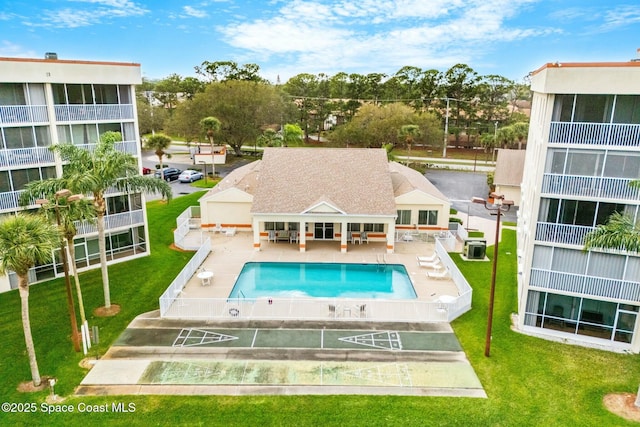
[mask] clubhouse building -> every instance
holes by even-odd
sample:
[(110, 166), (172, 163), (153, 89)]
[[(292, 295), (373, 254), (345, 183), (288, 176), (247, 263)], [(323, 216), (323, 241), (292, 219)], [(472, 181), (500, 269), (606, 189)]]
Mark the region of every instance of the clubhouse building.
[(410, 240), (426, 233), (435, 233), (448, 229), (450, 203), (447, 198), (420, 173), (396, 162), (389, 162), (384, 149), (299, 148), (266, 148), (262, 159), (236, 169), (200, 199), (201, 226), (213, 231), (227, 230), (249, 231), (253, 233), (253, 248), (258, 251), (265, 242), (285, 242), (298, 245), (300, 252), (312, 249), (314, 242), (325, 241), (335, 242), (337, 249), (346, 253), (349, 244), (385, 243), (387, 253), (393, 253), (396, 240)]

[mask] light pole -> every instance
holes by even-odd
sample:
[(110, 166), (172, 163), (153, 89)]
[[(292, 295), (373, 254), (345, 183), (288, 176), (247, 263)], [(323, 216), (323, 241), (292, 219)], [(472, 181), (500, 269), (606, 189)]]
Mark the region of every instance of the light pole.
[(498, 121), (495, 121), (494, 124), (494, 143), (492, 153), (492, 162), (496, 161), (495, 160), (495, 153), (497, 142), (497, 131)]
[[(67, 299), (67, 303), (70, 316), (72, 340), (75, 351), (80, 352), (80, 335), (78, 329), (73, 296), (70, 280), (67, 252), (67, 242), (63, 237), (61, 248), (61, 259), (65, 280), (65, 284)], [(54, 195), (54, 202), (53, 207), (58, 228), (63, 232), (62, 227), (60, 213), (60, 198), (65, 198), (69, 202), (73, 202), (82, 199), (84, 195), (72, 195), (71, 191), (66, 189), (58, 190)], [(46, 199), (37, 199), (35, 202), (45, 208), (52, 203)]]
[(492, 326), (494, 305), (495, 289), (498, 255), (499, 241), (500, 223), (501, 213), (509, 211), (514, 202), (510, 200), (505, 200), (503, 195), (499, 195), (493, 192), (489, 195), (494, 201), (490, 201), (477, 197), (473, 197), (471, 202), (483, 204), (487, 210), (496, 215), (496, 224), (495, 237), (494, 252), (490, 290), (490, 298), (489, 302), (487, 326), (485, 345), (485, 356), (489, 357), (490, 353)]

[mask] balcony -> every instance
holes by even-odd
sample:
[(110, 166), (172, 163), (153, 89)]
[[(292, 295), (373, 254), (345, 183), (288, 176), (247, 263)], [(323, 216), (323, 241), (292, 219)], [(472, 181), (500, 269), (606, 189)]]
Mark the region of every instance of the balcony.
[(599, 146), (640, 147), (640, 124), (614, 124), (592, 123), (551, 122), (550, 126), (549, 141), (550, 144), (577, 144)]
[(535, 240), (545, 242), (550, 242), (569, 245), (584, 246), (584, 238), (587, 233), (594, 230), (594, 227), (565, 224), (538, 222), (536, 227)]
[(129, 104), (63, 104), (63, 105), (54, 105), (56, 120), (62, 122), (107, 121), (134, 120), (133, 105)]
[(8, 192), (0, 192), (0, 212), (11, 210), (16, 210), (20, 206), (19, 203), (20, 193), (21, 195), (22, 191), (12, 191)]
[[(126, 141), (116, 142), (114, 145), (116, 150), (127, 153), (132, 155), (137, 156), (137, 151), (138, 145), (137, 141)], [(85, 149), (91, 152), (95, 150), (97, 144), (93, 143), (94, 144), (78, 144), (77, 146)]]
[(48, 118), (47, 107), (43, 105), (34, 106), (30, 105), (5, 105), (0, 107), (0, 124), (21, 124), (21, 125), (33, 123), (46, 123), (50, 120)]
[(54, 153), (50, 151), (48, 147), (33, 147), (29, 148), (25, 148), (0, 150), (0, 168), (28, 166), (34, 166), (54, 162)]
[(574, 196), (580, 196), (592, 198), (622, 200), (638, 200), (640, 197), (640, 189), (630, 187), (629, 183), (634, 180), (625, 178), (616, 178), (585, 176), (579, 176), (552, 174), (544, 174), (543, 179), (541, 192), (553, 195)]
[[(104, 216), (105, 224), (105, 230), (108, 231), (113, 229), (130, 227), (131, 226), (144, 224), (144, 217), (143, 210), (137, 210), (114, 214)], [(85, 221), (76, 223), (77, 233), (79, 235), (83, 235), (97, 233), (97, 227), (95, 223)]]
[(549, 290), (574, 293), (575, 294), (608, 298), (621, 301), (640, 302), (640, 283), (636, 282), (615, 279), (605, 278), (540, 269), (532, 268), (529, 286), (532, 288), (537, 288), (541, 290)]

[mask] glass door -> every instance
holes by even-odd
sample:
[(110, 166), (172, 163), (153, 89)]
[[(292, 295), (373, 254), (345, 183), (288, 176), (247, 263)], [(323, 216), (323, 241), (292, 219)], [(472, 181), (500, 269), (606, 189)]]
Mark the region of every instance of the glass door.
[(314, 239), (319, 240), (332, 240), (334, 233), (334, 223), (314, 223)]

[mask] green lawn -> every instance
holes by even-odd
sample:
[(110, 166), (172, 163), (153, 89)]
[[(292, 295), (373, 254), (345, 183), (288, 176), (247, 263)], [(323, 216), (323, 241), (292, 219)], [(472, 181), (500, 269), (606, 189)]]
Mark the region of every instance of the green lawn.
[[(74, 406), (75, 414), (42, 414), (40, 405), (48, 393), (23, 394), (16, 391), (17, 384), (30, 378), (19, 313), (19, 297), (16, 291), (0, 294), (0, 335), (3, 340), (0, 369), (0, 392), (5, 402), (36, 402), (38, 413), (16, 414), (0, 413), (0, 425), (128, 425), (319, 426), (323, 425), (362, 426), (616, 426), (633, 425), (610, 413), (603, 407), (602, 397), (609, 392), (636, 392), (640, 378), (640, 366), (636, 355), (621, 355), (544, 341), (513, 332), (510, 328), (510, 314), (516, 310), (515, 230), (504, 230), (500, 253), (500, 271), (497, 286), (491, 358), (483, 356), (491, 263), (464, 263), (456, 256), (456, 260), (474, 288), (473, 309), (453, 323), (457, 336), (488, 394), (488, 399), (433, 397), (358, 396), (266, 396), (244, 397), (210, 396), (168, 396), (68, 397), (86, 373), (78, 364), (83, 356), (73, 352), (68, 336), (69, 328), (62, 280), (32, 286), (30, 299), (32, 326), (41, 374), (57, 377), (56, 393), (68, 398), (63, 402)], [(152, 201), (148, 206), (152, 252), (150, 257), (110, 267), (112, 300), (123, 307), (121, 313), (112, 318), (90, 318), (90, 324), (99, 326), (101, 342), (95, 353), (101, 355), (137, 314), (157, 308), (159, 296), (192, 254), (170, 250), (175, 217), (196, 200), (202, 192), (174, 199), (169, 205)], [(100, 274), (97, 269), (81, 276), (88, 312), (102, 304)], [(135, 413), (76, 413), (82, 405), (106, 405), (111, 409), (111, 403), (135, 404)]]

